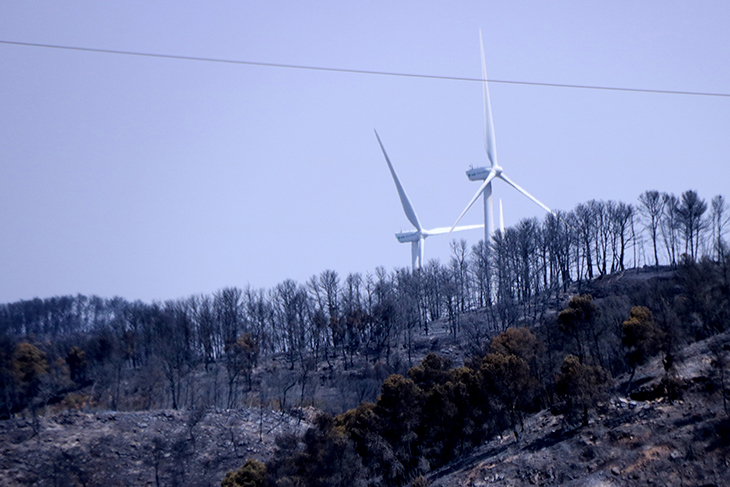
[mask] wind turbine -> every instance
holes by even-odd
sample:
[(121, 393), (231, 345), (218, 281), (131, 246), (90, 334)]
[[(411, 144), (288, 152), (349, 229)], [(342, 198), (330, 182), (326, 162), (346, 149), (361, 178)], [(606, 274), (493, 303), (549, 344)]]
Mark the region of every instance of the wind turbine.
[(459, 231), (480, 228), (484, 225), (471, 225), (456, 227), (442, 227), (429, 230), (422, 227), (414, 209), (396, 173), (392, 164), (376, 131), (374, 132), (387, 163), (397, 189), (401, 202), (403, 208), (407, 218), (415, 228), (415, 231), (395, 233), (395, 235), (398, 241), (402, 243), (411, 242), (412, 268), (414, 271), (421, 268), (423, 264), (425, 241), (427, 237), (434, 235), (450, 233), (452, 231)]
[(485, 147), (490, 166), (488, 167), (470, 168), (466, 173), (470, 181), (484, 181), (474, 196), (453, 225), (452, 231), (480, 196), (484, 194), (485, 232), (485, 243), (489, 243), (489, 238), (494, 232), (493, 204), (492, 199), (492, 180), (500, 179), (549, 212), (552, 212), (549, 208), (511, 180), (503, 171), (497, 160), (496, 143), (488, 87), (487, 76), (482, 34), (480, 29), (481, 64), (482, 71), (484, 106), (485, 140)]

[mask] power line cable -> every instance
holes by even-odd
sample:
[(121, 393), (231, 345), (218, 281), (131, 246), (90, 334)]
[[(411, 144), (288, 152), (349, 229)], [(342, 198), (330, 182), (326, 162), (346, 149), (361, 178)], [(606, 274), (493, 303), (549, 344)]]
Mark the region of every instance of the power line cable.
[[(145, 57), (191, 61), (281, 68), (357, 74), (442, 80), (455, 81), (481, 82), (484, 80), (477, 78), (379, 71), (328, 67), (262, 62), (166, 54), (151, 53), (70, 46), (0, 40), (1, 44), (98, 53)], [(586, 85), (523, 81), (490, 79), (489, 83), (580, 89), (627, 92), (681, 95), (719, 97), (730, 97), (730, 93), (723, 93), (684, 91)]]

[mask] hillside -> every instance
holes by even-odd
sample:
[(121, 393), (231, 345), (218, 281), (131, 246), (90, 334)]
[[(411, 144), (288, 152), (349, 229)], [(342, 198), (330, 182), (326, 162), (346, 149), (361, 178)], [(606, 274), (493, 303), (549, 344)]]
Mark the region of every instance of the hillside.
[[(683, 398), (671, 403), (664, 397), (643, 401), (614, 394), (603, 410), (584, 428), (572, 429), (564, 424), (562, 417), (545, 410), (528, 419), (519, 441), (507, 432), (504, 439), (496, 439), (426, 476), (433, 485), (442, 487), (500, 485), (729, 485), (724, 475), (730, 460), (730, 423), (724, 414), (719, 394), (707, 394), (707, 378), (713, 374), (709, 344), (730, 348), (730, 333), (726, 333), (687, 347), (677, 366), (677, 376), (685, 383)], [(158, 485), (200, 485), (217, 485), (225, 472), (240, 466), (245, 458), (270, 459), (275, 435), (285, 431), (303, 431), (309, 423), (268, 411), (262, 416), (259, 410), (221, 411), (183, 412), (171, 411), (91, 414), (69, 411), (39, 420), (34, 434), (32, 420), (11, 420), (0, 422), (0, 442), (3, 446), (0, 464), (0, 483), (9, 487), (25, 485)], [(656, 359), (638, 371), (635, 381), (643, 383), (639, 391), (649, 391), (658, 386), (664, 374), (660, 361)], [(618, 390), (625, 385), (625, 376), (616, 381)]]
[[(730, 356), (727, 267), (708, 261), (671, 268), (632, 270), (573, 284), (563, 292), (532, 297), (527, 303), (471, 310), (427, 323), (425, 330), (390, 322), (388, 316), (405, 316), (374, 306), (372, 315), (398, 332), (381, 343), (373, 327), (372, 343), (380, 343), (376, 353), (367, 342), (349, 351), (345, 345), (326, 350), (268, 353), (253, 363), (243, 361), (246, 353), (225, 351), (216, 361), (180, 362), (172, 369), (169, 356), (149, 354), (146, 363), (134, 357), (144, 344), (128, 353), (119, 347), (131, 334), (110, 335), (106, 327), (85, 335), (67, 334), (64, 346), (32, 337), (19, 337), (6, 367), (16, 382), (5, 382), (5, 390), (14, 394), (17, 409), (0, 423), (0, 485), (219, 485), (224, 475), (252, 458), (268, 464), (268, 485), (347, 485), (353, 482), (388, 487), (409, 483), (442, 487), (496, 485), (727, 485), (722, 475), (728, 464), (727, 374)], [(82, 370), (74, 362), (81, 355), (77, 343), (97, 358)], [(175, 323), (164, 313), (150, 317), (150, 329)], [(244, 350), (250, 338), (244, 335), (236, 344)], [(216, 404), (234, 402), (238, 409), (223, 409)], [(166, 344), (159, 341), (153, 353), (164, 352)], [(180, 408), (159, 407), (178, 399)], [(320, 410), (337, 416), (317, 417)], [(144, 389), (150, 378), (155, 389)], [(166, 374), (184, 371), (185, 377)]]
[[(631, 398), (618, 393), (626, 386), (627, 376), (618, 377), (610, 399), (585, 427), (576, 428), (566, 425), (562, 416), (546, 409), (526, 420), (518, 442), (509, 431), (426, 476), (431, 485), (442, 487), (468, 487), (535, 485), (730, 485), (726, 475), (730, 460), (730, 421), (724, 412), (721, 395), (707, 386), (715, 373), (710, 345), (730, 351), (730, 331), (686, 347), (676, 365), (676, 377), (682, 381), (682, 398), (671, 402), (664, 396), (648, 399), (660, 386), (665, 373), (659, 358), (638, 369), (633, 382), (639, 385)], [(233, 411), (167, 411), (93, 414), (69, 411), (34, 421), (15, 419), (0, 422), (0, 484), (9, 487), (31, 485), (178, 485), (201, 486), (218, 485), (225, 472), (239, 467), (247, 457), (268, 461), (274, 450), (274, 436), (283, 432), (303, 432), (310, 423), (280, 413), (250, 409)]]
[[(710, 386), (710, 378), (717, 373), (712, 366), (713, 355), (708, 346), (718, 346), (727, 352), (730, 348), (730, 334), (726, 332), (721, 335), (686, 347), (676, 366), (676, 376), (682, 383), (681, 399), (670, 402), (665, 396), (644, 400), (628, 398), (618, 393), (626, 386), (627, 376), (619, 377), (611, 398), (590, 421), (588, 426), (575, 429), (566, 426), (561, 415), (554, 415), (549, 411), (543, 411), (528, 419), (519, 441), (509, 434), (504, 438), (491, 440), (477, 450), (426, 476), (432, 485), (442, 487), (468, 486), (472, 487), (533, 485), (600, 486), (624, 485), (707, 486), (730, 485), (727, 474), (730, 466), (730, 417), (724, 412), (721, 394)], [(645, 398), (658, 388), (665, 373), (660, 360), (656, 359), (637, 372), (636, 382), (642, 383), (633, 396)]]
[(218, 485), (227, 471), (238, 468), (247, 457), (266, 461), (272, 455), (275, 436), (287, 432), (302, 433), (309, 423), (280, 413), (249, 409), (232, 411), (177, 411), (84, 413), (73, 410), (34, 420), (13, 419), (0, 422), (0, 484), (6, 487), (25, 486), (74, 486), (81, 485), (128, 486), (132, 485), (145, 486), (172, 485), (201, 486)]

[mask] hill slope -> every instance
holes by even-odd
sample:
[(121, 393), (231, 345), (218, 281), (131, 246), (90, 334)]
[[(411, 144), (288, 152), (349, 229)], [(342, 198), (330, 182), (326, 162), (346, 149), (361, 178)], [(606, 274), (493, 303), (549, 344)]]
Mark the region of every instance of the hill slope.
[(238, 468), (247, 458), (268, 459), (273, 451), (275, 435), (285, 432), (302, 432), (308, 424), (286, 415), (251, 409), (232, 411), (167, 411), (91, 414), (71, 411), (31, 421), (17, 419), (0, 422), (0, 485), (11, 487), (19, 486), (98, 485), (112, 486), (147, 485), (167, 485), (204, 486), (218, 485), (227, 471)]
[[(470, 486), (565, 485), (576, 486), (643, 485), (730, 485), (730, 420), (723, 409), (721, 393), (713, 389), (711, 377), (718, 372), (712, 367), (713, 355), (708, 346), (730, 349), (730, 333), (726, 333), (694, 344), (684, 350), (676, 368), (676, 376), (682, 383), (682, 399), (671, 402), (665, 397), (641, 401), (615, 394), (610, 401), (586, 427), (571, 429), (563, 424), (562, 417), (545, 410), (529, 419), (519, 441), (512, 436), (491, 441), (472, 453), (429, 475), (428, 479), (433, 485), (443, 487)], [(656, 359), (638, 371), (635, 381), (644, 383), (633, 396), (646, 398), (656, 392), (665, 373), (660, 361)], [(624, 388), (628, 378), (624, 376), (617, 381), (617, 390)]]

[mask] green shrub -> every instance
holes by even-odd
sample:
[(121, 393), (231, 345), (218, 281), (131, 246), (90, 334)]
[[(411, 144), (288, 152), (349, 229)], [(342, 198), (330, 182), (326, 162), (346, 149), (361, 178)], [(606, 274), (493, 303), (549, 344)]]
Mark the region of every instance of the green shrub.
[(231, 471), (227, 473), (221, 483), (221, 487), (263, 487), (265, 481), (267, 469), (263, 463), (254, 459), (247, 459), (244, 465), (235, 472)]

